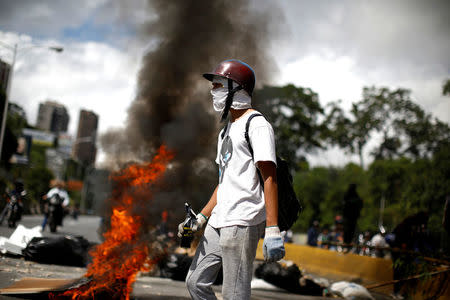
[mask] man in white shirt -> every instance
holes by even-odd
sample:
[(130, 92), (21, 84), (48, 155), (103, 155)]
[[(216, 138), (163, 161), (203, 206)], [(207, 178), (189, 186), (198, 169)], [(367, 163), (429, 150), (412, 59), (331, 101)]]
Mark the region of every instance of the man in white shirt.
[[(262, 117), (255, 118), (251, 121), (248, 133), (253, 152), (253, 158), (244, 135), (248, 118), (258, 112), (251, 108), (251, 97), (255, 83), (255, 74), (251, 67), (239, 60), (228, 60), (219, 64), (214, 71), (203, 75), (207, 79), (212, 82), (213, 105), (215, 110), (222, 113), (222, 120), (226, 119), (229, 111), (230, 119), (227, 126), (219, 133), (216, 162), (219, 167), (219, 182), (209, 201), (198, 215), (194, 230), (200, 229), (208, 222), (187, 276), (186, 283), (192, 299), (216, 299), (211, 286), (215, 280), (219, 271), (223, 266), (223, 278), (222, 293), (223, 299), (250, 299), (253, 264), (259, 239), (265, 234), (263, 250), (266, 261), (277, 261), (284, 257), (285, 251), (282, 237), (277, 223), (278, 215), (278, 200), (276, 174), (276, 159), (274, 135), (271, 125)], [(183, 231), (182, 224), (179, 225), (179, 237)], [(261, 174), (263, 187), (260, 180)]]
[[(69, 196), (67, 192), (64, 188), (64, 182), (58, 180), (58, 181), (55, 182), (54, 187), (49, 190), (47, 194), (42, 197), (46, 202), (46, 210), (44, 214), (44, 219), (42, 225), (42, 231), (44, 231), (47, 223), (48, 217), (48, 200), (52, 198), (53, 196), (57, 195), (62, 202), (61, 201), (61, 206), (62, 210), (61, 213), (63, 214), (65, 208), (69, 206), (70, 200)], [(62, 220), (63, 216), (61, 216), (61, 226), (62, 224)]]

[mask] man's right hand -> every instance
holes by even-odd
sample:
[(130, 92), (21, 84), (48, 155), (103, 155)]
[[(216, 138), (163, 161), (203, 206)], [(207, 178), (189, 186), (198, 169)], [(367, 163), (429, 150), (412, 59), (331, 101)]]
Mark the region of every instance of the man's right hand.
[[(192, 228), (191, 228), (193, 232), (196, 232), (202, 229), (205, 224), (208, 220), (208, 218), (204, 215), (200, 213), (198, 215), (197, 213), (196, 219), (193, 223)], [(180, 238), (181, 238), (184, 231), (184, 222), (183, 222), (178, 225), (178, 232), (177, 236)]]

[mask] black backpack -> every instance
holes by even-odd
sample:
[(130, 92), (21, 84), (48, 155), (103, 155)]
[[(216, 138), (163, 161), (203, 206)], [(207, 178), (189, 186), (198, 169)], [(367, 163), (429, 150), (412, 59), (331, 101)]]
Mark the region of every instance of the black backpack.
[[(303, 206), (301, 204), (294, 191), (292, 182), (293, 180), (289, 168), (288, 162), (277, 155), (276, 157), (277, 163), (277, 172), (278, 194), (278, 226), (281, 231), (285, 231), (291, 228), (297, 219), (299, 215), (303, 210)], [(246, 125), (245, 137), (251, 154), (253, 159), (253, 152), (248, 133), (251, 120), (255, 117), (264, 116), (261, 114), (252, 114), (248, 119)], [(262, 186), (264, 186), (263, 179), (258, 169), (257, 168), (258, 175)]]

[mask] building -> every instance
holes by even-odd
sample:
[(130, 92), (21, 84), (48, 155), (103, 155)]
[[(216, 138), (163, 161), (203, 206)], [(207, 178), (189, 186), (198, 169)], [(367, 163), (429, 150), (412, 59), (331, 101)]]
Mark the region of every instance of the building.
[(69, 115), (65, 106), (56, 102), (52, 101), (47, 101), (44, 103), (40, 103), (39, 107), (38, 116), (36, 124), (36, 127), (40, 129), (45, 131), (49, 131), (57, 134), (63, 132), (67, 132), (68, 124), (70, 119)]
[(109, 179), (110, 171), (104, 169), (100, 169), (88, 168), (86, 172), (86, 176), (83, 182), (83, 187), (81, 197), (80, 209), (82, 213), (94, 214), (100, 216), (105, 217), (103, 214), (109, 210), (107, 209), (109, 204), (108, 199), (110, 199), (112, 190), (111, 182)]
[(74, 159), (82, 163), (83, 165), (88, 166), (93, 165), (95, 162), (97, 149), (96, 148), (96, 141), (98, 122), (98, 115), (91, 111), (81, 110), (80, 113), (77, 134), (76, 139), (73, 146), (73, 155)]
[(5, 62), (1, 60), (0, 61), (0, 91), (6, 92), (8, 85), (9, 77), (11, 66)]

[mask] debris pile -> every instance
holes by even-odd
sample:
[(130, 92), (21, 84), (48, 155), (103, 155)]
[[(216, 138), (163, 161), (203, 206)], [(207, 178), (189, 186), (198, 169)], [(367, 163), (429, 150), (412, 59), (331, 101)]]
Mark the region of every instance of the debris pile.
[(54, 264), (72, 266), (84, 267), (87, 265), (89, 257), (88, 252), (91, 245), (88, 240), (81, 236), (65, 235), (66, 236), (48, 237), (35, 237), (27, 244), (26, 248), (22, 250), (22, 253), (25, 258), (39, 263)]
[(290, 292), (303, 295), (322, 296), (325, 288), (322, 284), (317, 283), (310, 277), (306, 275), (303, 275), (297, 265), (289, 261), (283, 261), (283, 263), (274, 262), (270, 263), (265, 262), (258, 266), (255, 271), (255, 277), (262, 279), (275, 286), (286, 290)]

